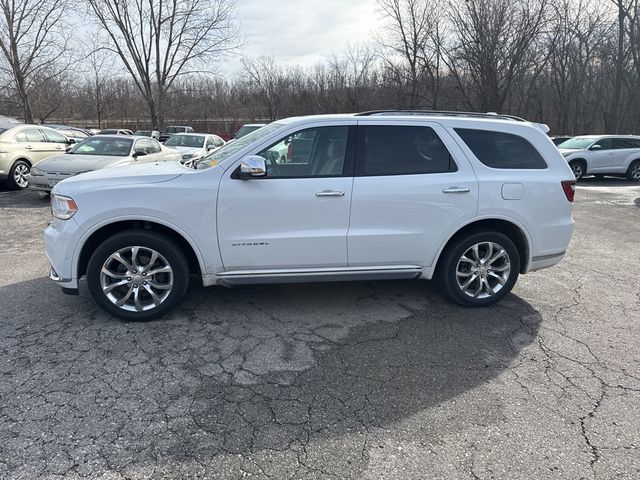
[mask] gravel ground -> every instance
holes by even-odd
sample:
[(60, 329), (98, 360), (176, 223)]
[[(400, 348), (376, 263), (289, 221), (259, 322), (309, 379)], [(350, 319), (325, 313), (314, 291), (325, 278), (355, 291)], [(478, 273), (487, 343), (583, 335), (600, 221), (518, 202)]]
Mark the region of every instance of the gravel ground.
[(229, 289), (192, 287), (183, 307), (163, 320), (141, 324), (123, 322), (106, 315), (93, 304), (82, 284), (80, 297), (65, 296), (48, 280), (41, 233), (50, 217), (47, 199), (34, 192), (0, 192), (0, 479), (61, 478), (271, 478), (275, 479), (572, 478), (640, 478), (640, 187), (621, 180), (585, 180), (578, 189), (575, 212), (576, 230), (567, 258), (557, 267), (521, 277), (512, 294), (497, 307), (473, 311), (452, 305), (429, 283), (417, 281), (265, 286)]

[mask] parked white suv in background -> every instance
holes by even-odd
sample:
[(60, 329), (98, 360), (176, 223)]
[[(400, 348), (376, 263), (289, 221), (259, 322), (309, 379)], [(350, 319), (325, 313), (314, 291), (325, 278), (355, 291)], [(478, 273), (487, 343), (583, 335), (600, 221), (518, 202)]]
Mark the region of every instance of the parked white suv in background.
[(640, 181), (640, 136), (626, 136), (602, 135), (600, 136), (580, 136), (569, 139), (558, 146), (560, 151), (573, 171), (575, 178), (579, 180), (585, 175), (589, 174), (602, 175), (618, 175), (623, 176), (632, 181)]
[[(205, 286), (256, 283), (383, 279), (437, 278), (451, 300), (466, 306), (489, 306), (504, 297), (512, 288), (519, 274), (552, 266), (562, 260), (573, 232), (572, 208), (575, 180), (565, 161), (540, 126), (507, 116), (424, 112), (371, 112), (362, 114), (297, 117), (278, 121), (224, 146), (205, 159), (210, 168), (195, 171), (176, 163), (147, 164), (89, 172), (58, 183), (52, 193), (52, 209), (55, 219), (45, 231), (46, 253), (52, 267), (51, 276), (68, 293), (78, 293), (78, 279), (86, 275), (88, 289), (96, 302), (113, 315), (132, 320), (146, 320), (160, 316), (178, 304), (187, 290), (190, 272), (198, 274)], [(286, 145), (291, 153), (283, 162), (268, 153)]]

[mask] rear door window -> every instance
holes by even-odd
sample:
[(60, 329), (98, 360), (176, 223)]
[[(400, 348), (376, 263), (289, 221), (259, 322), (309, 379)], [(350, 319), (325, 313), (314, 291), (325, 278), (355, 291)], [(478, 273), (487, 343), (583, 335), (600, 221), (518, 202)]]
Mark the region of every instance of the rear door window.
[(521, 136), (502, 132), (482, 130), (456, 128), (455, 131), (480, 162), (491, 168), (500, 169), (544, 169), (548, 166), (541, 155), (530, 142)]
[(149, 138), (150, 139), (145, 139), (147, 143), (147, 147), (148, 151), (147, 153), (151, 154), (160, 153), (162, 149), (161, 148), (160, 144), (156, 140)]
[(44, 130), (44, 132), (48, 142), (51, 143), (67, 144), (68, 142), (67, 138), (63, 135), (55, 131), (51, 130)]
[(26, 128), (19, 132), (16, 136), (16, 140), (20, 143), (26, 143), (45, 142), (45, 139), (42, 134), (40, 130), (36, 128)]
[(457, 171), (457, 166), (443, 142), (432, 128), (423, 126), (375, 125), (367, 125), (359, 127), (359, 155), (358, 174), (364, 176), (414, 175), (452, 172)]
[(613, 149), (629, 149), (638, 148), (638, 142), (636, 139), (628, 138), (614, 138), (613, 141)]

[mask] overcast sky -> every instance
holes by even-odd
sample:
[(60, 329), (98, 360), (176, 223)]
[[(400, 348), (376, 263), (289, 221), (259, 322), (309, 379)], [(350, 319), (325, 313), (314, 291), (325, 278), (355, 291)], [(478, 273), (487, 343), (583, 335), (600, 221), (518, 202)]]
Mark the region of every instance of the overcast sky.
[(356, 44), (369, 40), (380, 23), (379, 14), (374, 0), (238, 0), (237, 5), (241, 31), (246, 40), (243, 52), (250, 57), (274, 56), (280, 64), (298, 64), (307, 66), (323, 60), (334, 52), (339, 52), (346, 47), (347, 43)]

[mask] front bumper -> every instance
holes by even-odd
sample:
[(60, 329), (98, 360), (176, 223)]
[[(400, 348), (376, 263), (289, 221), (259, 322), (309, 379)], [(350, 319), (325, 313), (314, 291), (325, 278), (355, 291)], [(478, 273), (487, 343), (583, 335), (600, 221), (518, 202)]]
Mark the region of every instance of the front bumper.
[(45, 248), (45, 254), (51, 266), (50, 277), (55, 282), (64, 289), (78, 289), (78, 281), (74, 264), (74, 255), (78, 226), (73, 218), (68, 220), (60, 220), (56, 219), (48, 225), (44, 232)]
[(35, 176), (30, 174), (27, 177), (28, 182), (31, 189), (39, 191), (50, 192), (54, 186), (62, 180), (68, 178), (73, 175), (59, 175), (54, 174), (50, 175), (39, 175)]

